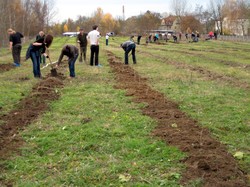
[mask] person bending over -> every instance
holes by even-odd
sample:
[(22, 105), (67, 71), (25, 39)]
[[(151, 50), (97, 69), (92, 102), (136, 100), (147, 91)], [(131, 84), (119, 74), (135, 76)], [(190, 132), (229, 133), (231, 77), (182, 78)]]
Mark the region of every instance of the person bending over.
[(136, 46), (134, 42), (132, 41), (127, 41), (125, 42), (120, 45), (123, 49), (125, 52), (125, 63), (127, 66), (128, 62), (128, 55), (131, 50), (132, 52), (131, 51), (132, 55), (133, 64), (136, 64), (136, 59), (135, 52)]
[(75, 76), (75, 63), (77, 59), (79, 54), (79, 50), (76, 46), (68, 44), (64, 46), (63, 47), (57, 63), (56, 68), (60, 65), (64, 55), (68, 57), (68, 61), (70, 76), (70, 78), (74, 78)]

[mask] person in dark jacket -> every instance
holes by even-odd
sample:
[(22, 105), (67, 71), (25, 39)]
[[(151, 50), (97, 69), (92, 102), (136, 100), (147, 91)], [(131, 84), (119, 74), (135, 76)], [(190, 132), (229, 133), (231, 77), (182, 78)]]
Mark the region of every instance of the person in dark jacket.
[(79, 30), (80, 32), (77, 37), (77, 42), (79, 43), (80, 47), (80, 55), (79, 62), (82, 62), (82, 55), (85, 63), (86, 61), (87, 45), (88, 41), (87, 40), (87, 36), (88, 34), (84, 32), (84, 29), (82, 28)]
[[(45, 53), (47, 47), (48, 49), (53, 40), (53, 36), (49, 35), (48, 34), (44, 40), (44, 38), (40, 38), (30, 45), (27, 51), (28, 54), (29, 52), (29, 55), (32, 61), (33, 65), (33, 73), (35, 78), (41, 78), (40, 66), (41, 60), (41, 54), (48, 58), (50, 57)], [(27, 59), (27, 54), (26, 57)]]
[(21, 42), (21, 38), (23, 38), (23, 35), (19, 32), (17, 32), (10, 28), (9, 30), (8, 28), (9, 40), (10, 50), (12, 51), (12, 55), (13, 57), (14, 63), (13, 65), (17, 67), (20, 67), (21, 57), (21, 51), (22, 47)]
[(174, 35), (173, 36), (174, 43), (177, 43), (177, 37), (178, 36)]
[[(36, 40), (38, 40), (42, 38), (43, 39), (45, 39), (45, 35), (43, 31), (40, 31), (38, 35), (36, 36)], [(43, 55), (41, 55), (41, 62), (39, 63), (43, 63), (45, 66), (46, 62), (46, 57)], [(42, 53), (42, 48), (41, 51)]]
[(121, 46), (125, 52), (125, 63), (127, 66), (128, 62), (128, 55), (131, 50), (133, 52), (131, 52), (132, 54), (133, 64), (136, 64), (136, 59), (135, 52), (136, 46), (134, 42), (132, 41), (127, 41), (123, 43), (119, 46)]
[(142, 36), (140, 35), (138, 35), (137, 40), (137, 44), (140, 45), (140, 41)]
[(76, 77), (75, 76), (75, 63), (77, 59), (79, 54), (79, 50), (76, 46), (68, 44), (64, 46), (63, 47), (57, 63), (56, 68), (60, 65), (64, 55), (68, 57), (68, 62), (70, 74), (70, 78)]

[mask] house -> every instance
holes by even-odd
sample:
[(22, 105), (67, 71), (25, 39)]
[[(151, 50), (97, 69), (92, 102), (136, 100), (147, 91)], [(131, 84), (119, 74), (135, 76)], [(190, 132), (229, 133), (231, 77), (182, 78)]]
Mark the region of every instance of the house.
[(180, 31), (180, 19), (179, 17), (170, 15), (170, 16), (167, 17), (162, 19), (161, 24), (159, 28), (159, 30), (169, 30)]
[[(232, 35), (243, 36), (250, 35), (250, 20), (248, 19), (244, 19), (230, 20), (229, 18), (225, 17), (223, 20), (222, 25), (222, 29), (224, 34), (228, 34)], [(216, 26), (221, 24), (219, 22), (219, 24), (215, 23), (215, 30), (222, 30)]]

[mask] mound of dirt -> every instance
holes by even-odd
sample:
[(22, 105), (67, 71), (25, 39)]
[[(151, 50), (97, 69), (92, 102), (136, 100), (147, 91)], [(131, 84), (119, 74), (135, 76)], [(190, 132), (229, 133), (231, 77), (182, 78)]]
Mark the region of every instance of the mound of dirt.
[(0, 116), (0, 120), (4, 122), (4, 124), (0, 126), (0, 159), (8, 158), (9, 154), (15, 151), (23, 144), (23, 140), (18, 136), (19, 131), (29, 124), (45, 111), (46, 111), (48, 107), (48, 103), (53, 100), (58, 99), (59, 95), (57, 89), (63, 87), (63, 81), (55, 77), (49, 77), (40, 81), (38, 84), (34, 86), (31, 93), (25, 98), (21, 100), (16, 109), (3, 116)]
[(14, 68), (15, 67), (11, 64), (0, 64), (0, 73), (7, 71), (8, 71)]
[[(18, 147), (19, 149), (24, 143), (23, 139), (19, 136), (19, 132), (45, 112), (48, 108), (48, 104), (53, 100), (55, 100), (59, 98), (58, 90), (64, 86), (63, 81), (66, 78), (63, 73), (59, 70), (56, 74), (49, 74), (39, 82), (33, 87), (31, 93), (25, 98), (21, 100), (16, 108), (5, 115), (0, 116), (0, 121), (4, 123), (0, 127), (0, 160), (10, 159), (8, 158), (14, 153), (19, 153)], [(9, 186), (13, 186), (12, 181), (3, 181), (2, 182), (0, 178), (0, 185)], [(4, 173), (6, 165), (2, 164), (0, 166), (0, 173)], [(20, 81), (24, 81), (30, 79), (26, 77), (22, 77), (24, 78), (19, 78)], [(66, 65), (61, 68), (63, 72), (63, 70)]]
[(110, 52), (108, 52), (109, 62), (112, 69), (115, 74), (117, 82), (116, 88), (123, 89), (127, 91), (126, 95), (133, 96), (133, 101), (140, 103), (147, 103), (147, 107), (143, 108), (143, 113), (157, 120), (158, 121), (158, 125), (152, 134), (163, 139), (166, 143), (177, 147), (188, 155), (183, 161), (186, 166), (186, 170), (182, 175), (181, 183), (185, 185), (189, 183), (192, 180), (201, 179), (206, 187), (214, 186), (241, 187), (247, 187), (247, 180), (245, 174), (241, 171), (232, 155), (228, 153), (226, 147), (217, 140), (212, 137), (208, 129), (202, 127), (194, 120), (187, 116), (184, 112), (180, 111), (178, 105), (164, 96), (163, 94), (151, 88), (147, 83), (145, 78), (140, 77), (138, 73), (128, 65), (123, 65), (118, 58), (117, 58)]

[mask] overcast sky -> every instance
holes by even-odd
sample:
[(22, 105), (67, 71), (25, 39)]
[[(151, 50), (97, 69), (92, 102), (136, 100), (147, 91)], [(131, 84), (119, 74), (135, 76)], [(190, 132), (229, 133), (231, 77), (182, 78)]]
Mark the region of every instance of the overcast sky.
[[(111, 13), (114, 18), (121, 17), (123, 16), (122, 10), (123, 4), (125, 9), (125, 19), (132, 16), (136, 16), (149, 10), (155, 12), (162, 13), (171, 11), (171, 4), (172, 0), (54, 0), (55, 2), (54, 8), (57, 13), (55, 20), (60, 22), (65, 20), (69, 17), (76, 21), (78, 15), (90, 17), (96, 11), (98, 7), (102, 8), (104, 13)], [(190, 9), (194, 9), (196, 4), (203, 5), (205, 8), (210, 0), (187, 0)]]

